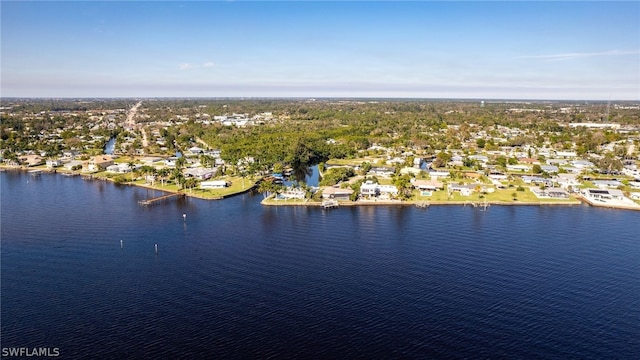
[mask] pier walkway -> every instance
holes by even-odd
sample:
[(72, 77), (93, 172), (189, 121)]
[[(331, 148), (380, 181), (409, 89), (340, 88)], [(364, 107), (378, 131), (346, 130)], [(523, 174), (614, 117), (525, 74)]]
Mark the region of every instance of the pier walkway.
[(137, 202), (141, 205), (151, 205), (158, 202), (170, 199), (176, 197), (183, 197), (186, 195), (183, 193), (170, 193), (172, 194), (168, 194), (153, 198), (144, 200), (140, 200)]

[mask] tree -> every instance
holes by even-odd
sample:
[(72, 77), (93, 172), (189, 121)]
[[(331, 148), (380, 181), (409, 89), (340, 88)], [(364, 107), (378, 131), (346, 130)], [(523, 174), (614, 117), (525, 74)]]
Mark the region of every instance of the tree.
[(396, 177), (393, 182), (394, 184), (398, 189), (398, 193), (401, 199), (407, 199), (410, 197), (411, 193), (411, 188), (410, 177), (407, 175), (402, 175)]
[(164, 182), (169, 174), (170, 174), (170, 169), (168, 168), (162, 168), (158, 170), (157, 173), (160, 178), (162, 185), (163, 186), (164, 186)]
[(363, 162), (360, 169), (361, 169), (361, 175), (366, 175), (371, 169), (372, 165), (368, 162)]
[(181, 188), (184, 182), (185, 178), (181, 170), (177, 168), (173, 170), (172, 177), (179, 188)]
[(199, 181), (195, 178), (191, 177), (184, 180), (184, 187), (189, 189), (189, 192), (191, 192), (193, 187), (199, 186), (198, 185)]
[(537, 174), (541, 174), (543, 171), (540, 165), (538, 164), (534, 164), (532, 168), (533, 173)]
[(132, 183), (134, 181), (134, 177), (135, 163), (132, 161), (131, 161), (127, 163), (127, 164), (131, 173), (131, 179)]
[(259, 193), (263, 194), (264, 199), (265, 198), (269, 196), (271, 192), (274, 192), (275, 188), (275, 184), (271, 181), (261, 181), (257, 189)]
[(186, 159), (185, 157), (181, 157), (177, 159), (175, 163), (176, 168), (180, 170), (183, 169), (186, 163)]
[(282, 173), (284, 171), (284, 167), (282, 163), (280, 162), (273, 164), (273, 172), (276, 173)]
[(485, 139), (481, 138), (478, 138), (476, 141), (477, 147), (481, 149), (483, 149), (485, 147), (486, 143)]

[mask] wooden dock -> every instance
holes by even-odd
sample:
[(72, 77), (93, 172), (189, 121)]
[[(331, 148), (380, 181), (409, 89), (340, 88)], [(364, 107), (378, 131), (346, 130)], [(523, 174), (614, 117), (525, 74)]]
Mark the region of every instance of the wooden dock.
[(323, 200), (322, 205), (323, 209), (337, 208), (339, 205), (338, 201), (334, 199)]
[(140, 200), (137, 202), (141, 205), (151, 205), (161, 201), (163, 201), (176, 197), (183, 197), (186, 195), (183, 193), (170, 193), (172, 194), (168, 194), (153, 198), (144, 200)]

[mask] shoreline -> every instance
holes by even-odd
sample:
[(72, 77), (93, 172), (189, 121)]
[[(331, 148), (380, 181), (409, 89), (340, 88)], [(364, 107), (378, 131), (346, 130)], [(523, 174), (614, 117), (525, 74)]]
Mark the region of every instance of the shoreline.
[[(410, 206), (419, 207), (427, 209), (431, 206), (466, 206), (482, 208), (485, 204), (484, 202), (462, 201), (437, 201), (425, 203), (424, 201), (402, 201), (385, 200), (381, 201), (338, 202), (338, 207), (345, 206), (345, 207), (366, 206)], [(487, 201), (486, 206), (579, 206), (585, 204), (579, 200), (574, 201), (560, 202), (515, 202), (511, 203), (496, 201)], [(266, 206), (298, 206), (319, 207), (323, 206), (322, 202), (287, 202), (284, 200), (281, 202), (276, 202), (269, 198), (261, 200), (261, 205)]]
[[(367, 200), (363, 201), (349, 202), (346, 201), (338, 202), (339, 206), (353, 207), (356, 206), (413, 206), (427, 209), (431, 206), (461, 206), (484, 207), (485, 202), (472, 201), (435, 201), (413, 200), (406, 201), (394, 200), (386, 200), (374, 201)], [(594, 207), (621, 210), (625, 210), (640, 211), (640, 207), (629, 206), (614, 204), (605, 204), (595, 203), (579, 195), (572, 201), (556, 201), (522, 202), (518, 201), (514, 202), (490, 201), (486, 202), (486, 206), (578, 206), (584, 204)], [(167, 193), (180, 193), (187, 197), (191, 197), (203, 200), (220, 200), (247, 193), (256, 187), (256, 184), (247, 188), (237, 192), (216, 197), (208, 197), (181, 190), (162, 189), (151, 185), (127, 182), (117, 184), (127, 186), (134, 186)], [(106, 177), (97, 177), (92, 174), (84, 174), (80, 172), (68, 171), (64, 169), (36, 168), (38, 167), (30, 168), (22, 166), (13, 167), (5, 166), (0, 166), (0, 171), (14, 171), (29, 172), (33, 170), (38, 170), (46, 173), (78, 176), (115, 183), (113, 179)], [(270, 195), (259, 203), (264, 206), (298, 206), (323, 207), (322, 202), (311, 201), (299, 202), (287, 202), (283, 200), (280, 202), (275, 202)]]

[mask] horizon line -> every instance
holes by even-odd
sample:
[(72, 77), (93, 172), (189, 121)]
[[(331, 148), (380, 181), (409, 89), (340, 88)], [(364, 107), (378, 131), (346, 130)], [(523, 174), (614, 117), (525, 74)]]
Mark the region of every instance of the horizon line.
[(627, 99), (582, 99), (578, 98), (572, 99), (568, 98), (564, 99), (522, 98), (507, 98), (489, 97), (485, 98), (479, 97), (444, 97), (440, 98), (436, 97), (377, 97), (355, 96), (302, 96), (304, 97), (296, 96), (120, 96), (27, 96), (0, 96), (0, 99), (47, 99), (51, 100), (62, 99), (70, 100), (77, 99), (172, 99), (195, 99), (224, 100), (228, 99), (233, 100), (259, 100), (263, 99), (276, 100), (320, 100), (348, 99), (371, 100), (448, 100), (471, 101), (519, 101), (548, 102), (610, 102), (614, 101), (619, 102), (640, 102), (640, 98), (631, 100)]

